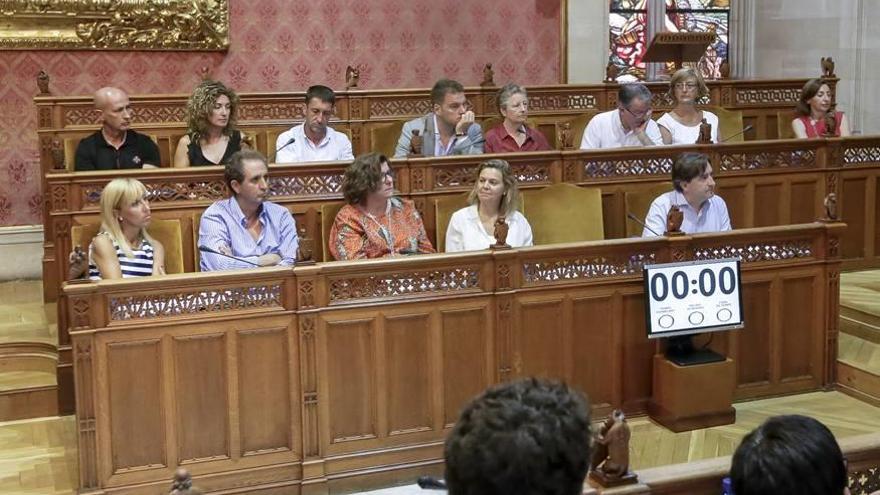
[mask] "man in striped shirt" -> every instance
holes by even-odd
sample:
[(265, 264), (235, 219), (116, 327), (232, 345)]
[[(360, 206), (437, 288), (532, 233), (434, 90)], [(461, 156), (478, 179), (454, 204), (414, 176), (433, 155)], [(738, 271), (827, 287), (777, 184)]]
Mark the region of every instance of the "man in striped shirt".
[(245, 149), (234, 154), (225, 168), (225, 181), (232, 194), (230, 198), (216, 202), (205, 211), (201, 218), (199, 227), (200, 269), (206, 271), (246, 268), (257, 266), (292, 266), (295, 261), (298, 244), (298, 238), (294, 218), (285, 207), (265, 200), (269, 192), (267, 159), (255, 150)]

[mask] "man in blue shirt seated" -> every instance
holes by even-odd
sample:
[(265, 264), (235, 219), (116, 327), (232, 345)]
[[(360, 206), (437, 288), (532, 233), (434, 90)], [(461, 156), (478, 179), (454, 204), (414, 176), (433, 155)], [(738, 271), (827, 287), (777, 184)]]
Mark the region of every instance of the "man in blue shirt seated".
[(727, 207), (723, 199), (714, 194), (715, 183), (712, 174), (712, 167), (707, 156), (701, 153), (685, 152), (678, 157), (672, 167), (672, 179), (674, 190), (657, 197), (651, 205), (645, 221), (646, 227), (643, 232), (642, 237), (662, 235), (666, 231), (667, 217), (672, 206), (676, 206), (683, 212), (683, 220), (680, 230), (688, 234), (728, 231), (732, 230)]
[(232, 193), (230, 198), (215, 202), (202, 215), (199, 227), (199, 246), (201, 251), (200, 270), (205, 271), (247, 268), (254, 266), (292, 266), (295, 261), (298, 244), (296, 225), (291, 213), (284, 207), (265, 200), (269, 192), (267, 160), (260, 152), (247, 149), (235, 153), (226, 166), (224, 176), (227, 186)]

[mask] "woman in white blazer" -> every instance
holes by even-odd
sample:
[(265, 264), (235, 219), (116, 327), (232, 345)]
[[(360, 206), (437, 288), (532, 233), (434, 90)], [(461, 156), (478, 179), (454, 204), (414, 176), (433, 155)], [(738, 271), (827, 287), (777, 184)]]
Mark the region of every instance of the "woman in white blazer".
[(503, 217), (508, 225), (507, 244), (513, 247), (531, 246), (533, 242), (531, 228), (525, 217), (517, 209), (520, 203), (516, 177), (512, 173), (510, 165), (504, 160), (494, 159), (482, 163), (477, 170), (477, 179), (468, 199), (470, 205), (455, 212), (452, 216), (447, 230), (445, 251), (451, 252), (479, 250), (486, 249), (495, 242), (494, 233), (494, 225), (499, 217)]

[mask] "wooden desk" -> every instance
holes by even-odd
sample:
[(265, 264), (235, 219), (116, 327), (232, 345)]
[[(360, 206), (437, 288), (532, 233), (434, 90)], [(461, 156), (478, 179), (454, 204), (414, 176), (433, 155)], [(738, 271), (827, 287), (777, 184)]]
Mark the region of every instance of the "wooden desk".
[(651, 396), (651, 363), (658, 345), (645, 336), (642, 263), (741, 256), (746, 329), (717, 335), (711, 346), (737, 362), (735, 399), (739, 400), (818, 389), (833, 384), (837, 336), (837, 299), (843, 224), (807, 224), (689, 237), (624, 240), (480, 252), (219, 273), (187, 274), (66, 286), (73, 351), (80, 461), (80, 493), (149, 493), (164, 488), (177, 465), (186, 465), (206, 490), (245, 489), (250, 493), (327, 493), (393, 481), (414, 472), (440, 468), (443, 438), (465, 402), (490, 384), (530, 375), (559, 378), (589, 393), (596, 416), (620, 406), (630, 414), (643, 413)]

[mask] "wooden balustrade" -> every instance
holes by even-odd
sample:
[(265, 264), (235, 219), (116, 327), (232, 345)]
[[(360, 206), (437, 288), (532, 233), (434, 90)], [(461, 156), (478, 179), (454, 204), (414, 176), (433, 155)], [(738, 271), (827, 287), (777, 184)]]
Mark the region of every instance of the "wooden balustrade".
[(186, 464), (203, 490), (244, 490), (250, 493), (324, 493), (399, 481), (415, 472), (440, 469), (443, 439), (465, 402), (491, 384), (523, 376), (544, 376), (562, 379), (590, 395), (596, 416), (620, 406), (630, 414), (644, 413), (651, 396), (652, 360), (660, 345), (646, 337), (642, 264), (741, 256), (745, 329), (717, 334), (710, 345), (734, 359), (737, 368), (735, 397), (739, 400), (819, 389), (832, 385), (836, 351), (840, 240), (845, 224), (815, 223), (672, 238), (630, 239), (480, 252), (447, 254), (218, 273), (185, 274), (69, 285), (64, 288), (70, 323), (79, 443), (80, 493), (144, 493), (164, 486), (177, 466)]

